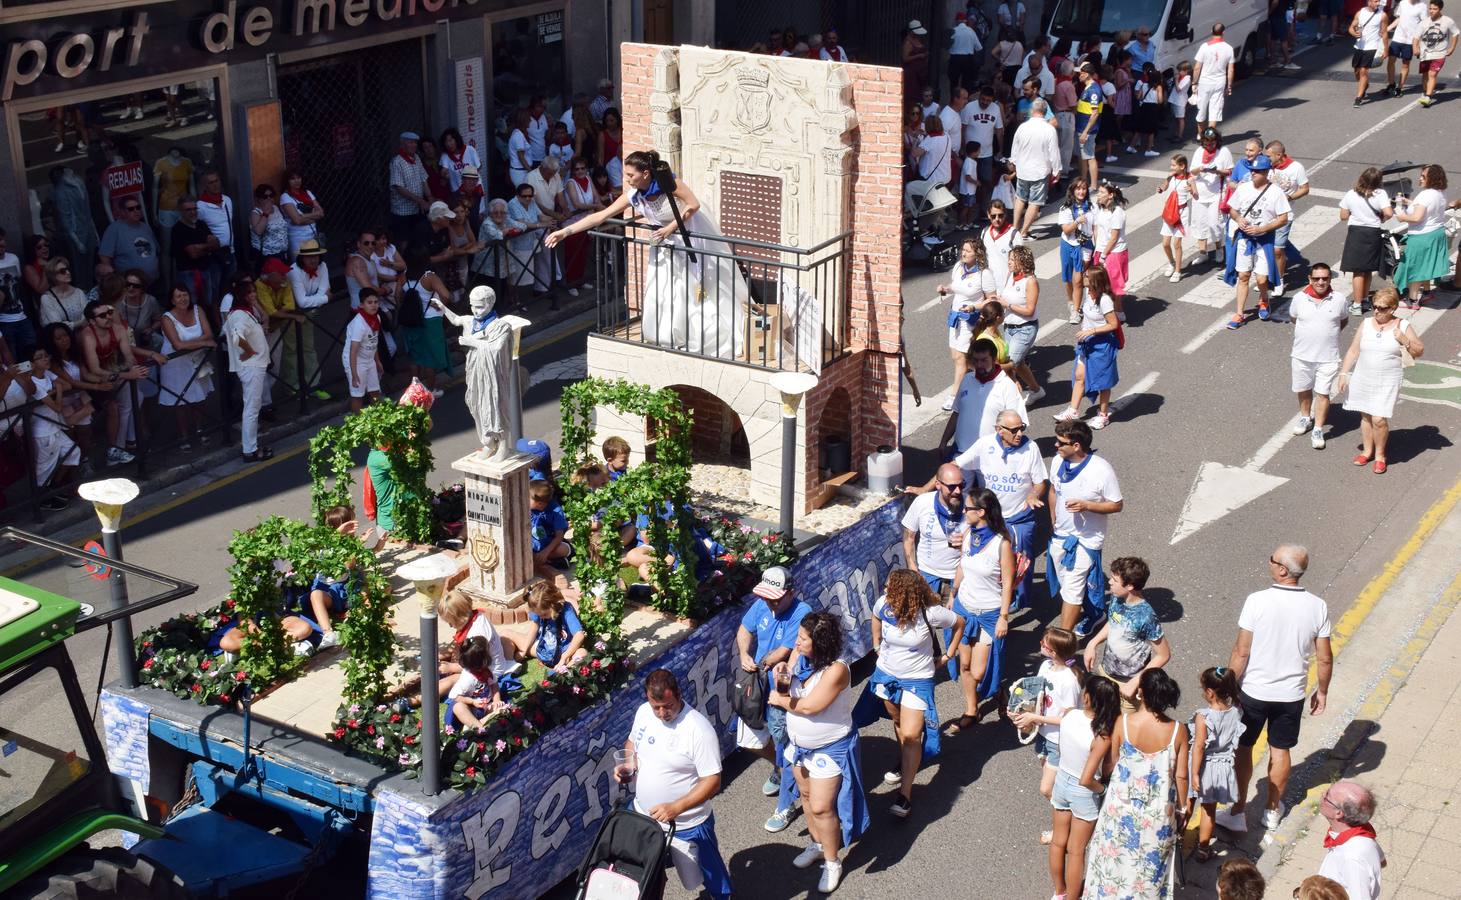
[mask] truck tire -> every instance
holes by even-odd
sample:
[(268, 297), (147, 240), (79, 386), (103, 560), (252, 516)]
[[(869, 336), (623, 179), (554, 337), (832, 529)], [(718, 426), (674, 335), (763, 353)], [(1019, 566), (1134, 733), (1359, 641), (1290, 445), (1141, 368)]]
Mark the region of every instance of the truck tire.
[(93, 849), (84, 845), (56, 860), (45, 869), (18, 885), (11, 896), (28, 900), (89, 900), (93, 898), (124, 898), (131, 900), (186, 898), (189, 894), (179, 878), (165, 867), (134, 855), (120, 847)]

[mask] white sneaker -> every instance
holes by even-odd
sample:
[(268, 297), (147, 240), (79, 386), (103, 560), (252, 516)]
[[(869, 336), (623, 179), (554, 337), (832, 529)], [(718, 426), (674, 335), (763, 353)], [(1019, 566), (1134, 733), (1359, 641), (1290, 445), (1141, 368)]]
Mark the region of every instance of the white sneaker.
[(1042, 388), (1038, 388), (1034, 391), (1024, 391), (1023, 398), (1027, 406), (1034, 404), (1043, 399), (1046, 395), (1046, 391)]
[(1130, 154), (1134, 154), (1139, 151), (1132, 145), (1127, 145), (1125, 148), (1125, 152)]
[(1286, 70), (1295, 71), (1301, 70), (1301, 66), (1298, 64), (1291, 61), (1287, 63), (1281, 68)]
[(896, 785), (900, 784), (902, 779), (901, 772), (897, 771), (886, 771), (883, 777), (883, 783), (889, 785)]
[(941, 409), (946, 412), (951, 412), (954, 407), (954, 398), (950, 397), (943, 402)]
[(1066, 323), (1074, 325), (1080, 324), (1082, 318), (1081, 313), (1077, 310), (1072, 310)]
[(1182, 277), (1181, 273), (1177, 271), (1173, 271), (1168, 278), (1169, 283), (1178, 283)]
[(1159, 156), (1159, 152), (1154, 149), (1148, 149), (1143, 154), (1144, 157), (1151, 158)]
[(579, 289), (570, 287), (568, 290), (569, 295), (573, 297), (579, 297)]
[(1248, 824), (1245, 813), (1235, 813), (1229, 808), (1218, 810), (1213, 818), (1215, 824), (1231, 832), (1238, 833), (1246, 833), (1248, 829)]
[(130, 453), (123, 449), (118, 447), (109, 447), (106, 452), (106, 458), (108, 463), (113, 464), (124, 464), (133, 461), (135, 457)]
[(86, 152), (88, 148), (88, 144), (83, 140), (78, 140), (76, 147), (77, 152)]
[(1117, 162), (1117, 156), (1113, 155), (1109, 155), (1105, 157), (1104, 161), (1108, 163)]
[(1280, 281), (1274, 281), (1269, 293), (1271, 297), (1277, 298), (1282, 296), (1285, 289), (1283, 283)]
[(55, 145), (54, 152), (57, 153), (61, 153), (65, 151), (66, 145), (64, 141), (60, 141)]
[(293, 654), (297, 657), (308, 657), (313, 654), (314, 649), (308, 641), (298, 641), (293, 646)]
[(320, 652), (339, 646), (340, 644), (338, 633), (334, 631), (330, 631), (323, 634), (316, 650)]
[(1323, 427), (1315, 427), (1311, 433), (1311, 448), (1318, 450), (1323, 450), (1326, 446), (1326, 441)]
[(431, 391), (431, 393), (434, 399), (439, 399), (444, 396), (444, 389), (435, 389)]
[(1057, 422), (1070, 421), (1079, 417), (1079, 412), (1074, 408), (1068, 407), (1053, 415), (1053, 419)]
[(1098, 413), (1090, 419), (1089, 424), (1090, 429), (1097, 430), (1102, 429), (1110, 424), (1110, 417), (1106, 414)]
[(1281, 802), (1277, 808), (1265, 810), (1262, 820), (1265, 829), (1271, 831), (1277, 829), (1287, 811), (1287, 805)]
[(818, 890), (824, 894), (833, 892), (840, 884), (842, 876), (842, 865), (840, 861), (826, 861), (823, 865), (823, 871), (818, 883)]
[(187, 116), (180, 116), (177, 121), (177, 127), (183, 127), (187, 126), (189, 120)]
[(1301, 415), (1297, 420), (1291, 432), (1295, 435), (1301, 435), (1309, 431), (1313, 425), (1313, 418)]
[(808, 844), (806, 848), (794, 858), (793, 865), (799, 869), (806, 869), (823, 860), (823, 850), (820, 843), (814, 841)]
[(142, 120), (144, 117), (144, 113), (141, 107), (138, 106), (133, 108), (133, 118), (137, 120)]

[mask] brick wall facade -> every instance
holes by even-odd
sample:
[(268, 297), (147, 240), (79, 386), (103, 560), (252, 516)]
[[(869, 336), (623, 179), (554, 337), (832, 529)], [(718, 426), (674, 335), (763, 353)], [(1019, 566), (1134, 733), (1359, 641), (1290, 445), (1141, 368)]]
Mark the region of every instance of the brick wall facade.
[[(849, 65), (852, 102), (858, 118), (854, 141), (849, 309), (848, 326), (849, 354), (824, 368), (818, 387), (807, 396), (804, 406), (809, 438), (819, 433), (818, 421), (833, 390), (844, 387), (852, 401), (851, 431), (853, 464), (861, 472), (867, 455), (879, 446), (899, 444), (900, 408), (899, 354), (901, 326), (902, 70), (871, 65)], [(626, 43), (621, 46), (621, 90), (624, 118), (624, 152), (651, 146), (650, 101), (654, 78), (654, 58), (663, 48), (656, 45)], [(819, 506), (824, 499), (816, 484), (819, 458), (817, 442), (810, 438), (805, 447), (806, 494), (809, 508)]]

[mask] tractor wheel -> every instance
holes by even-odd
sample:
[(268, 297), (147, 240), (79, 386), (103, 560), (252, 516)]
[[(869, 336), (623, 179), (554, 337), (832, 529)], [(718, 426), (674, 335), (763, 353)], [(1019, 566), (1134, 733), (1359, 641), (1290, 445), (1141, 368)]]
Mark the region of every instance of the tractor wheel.
[(28, 900), (90, 900), (94, 898), (125, 898), (129, 900), (167, 900), (187, 897), (188, 893), (179, 878), (163, 866), (138, 857), (121, 848), (94, 849), (83, 845), (51, 863), (47, 868), (18, 885), (11, 896)]

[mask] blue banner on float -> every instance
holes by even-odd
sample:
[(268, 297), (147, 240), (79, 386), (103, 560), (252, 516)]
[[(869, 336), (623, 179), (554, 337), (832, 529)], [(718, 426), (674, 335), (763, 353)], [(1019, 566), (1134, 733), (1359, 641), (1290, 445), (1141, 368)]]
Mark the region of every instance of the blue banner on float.
[[(431, 900), (448, 897), (518, 898), (539, 896), (570, 874), (584, 857), (617, 791), (612, 782), (613, 750), (621, 747), (643, 696), (643, 681), (649, 669), (667, 668), (679, 677), (687, 700), (708, 717), (722, 735), (722, 751), (729, 754), (734, 744), (729, 692), (735, 669), (734, 636), (745, 606), (723, 610), (659, 658), (648, 663), (619, 692), (573, 721), (550, 732), (531, 750), (517, 757), (491, 784), (432, 812), (411, 796), (383, 790), (377, 797), (370, 861), (369, 897), (375, 900)], [(870, 611), (892, 569), (902, 564), (900, 517), (904, 504), (896, 499), (806, 553), (792, 569), (797, 590), (813, 607), (831, 610), (841, 617), (848, 636), (849, 656), (860, 657), (870, 650)]]

